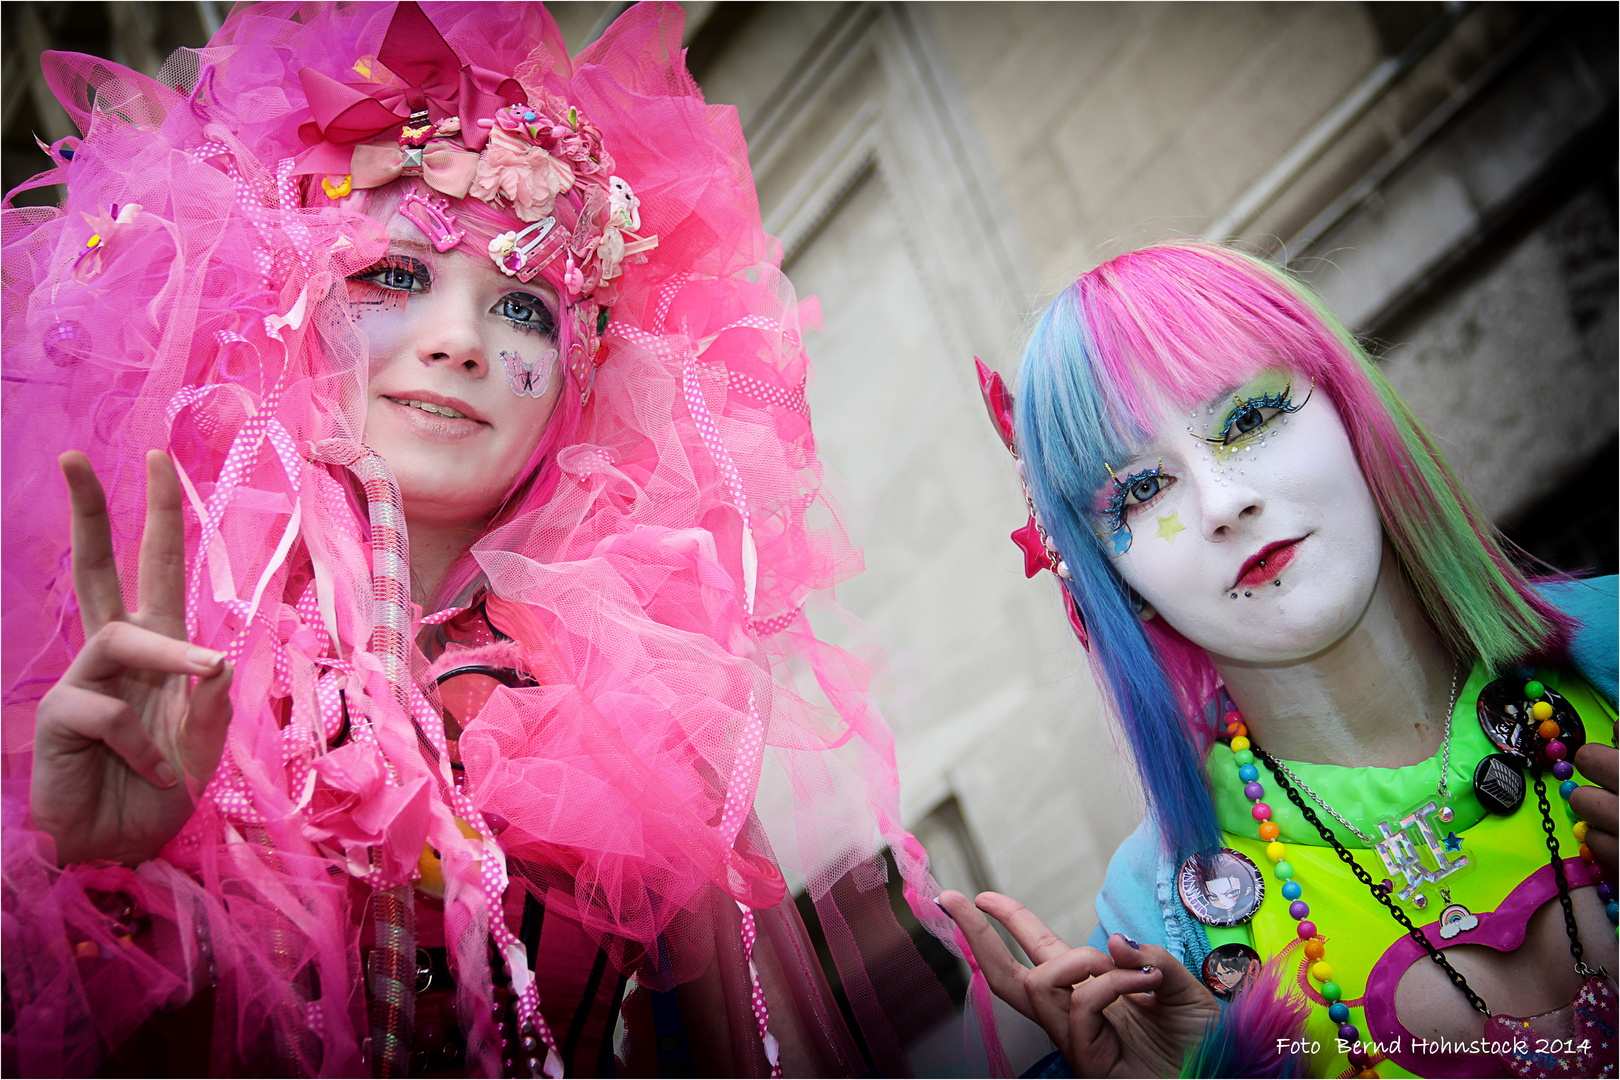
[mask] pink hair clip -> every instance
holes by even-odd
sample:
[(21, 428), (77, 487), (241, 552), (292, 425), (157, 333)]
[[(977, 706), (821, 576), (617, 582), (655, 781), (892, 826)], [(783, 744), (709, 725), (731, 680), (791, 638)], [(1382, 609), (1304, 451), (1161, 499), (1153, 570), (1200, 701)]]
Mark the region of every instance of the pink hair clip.
[(465, 231), (457, 228), (455, 215), (450, 211), (448, 199), (442, 196), (426, 197), (416, 190), (411, 190), (404, 196), (399, 213), (418, 227), (428, 238), (438, 252), (447, 252), (456, 246), (465, 236)]

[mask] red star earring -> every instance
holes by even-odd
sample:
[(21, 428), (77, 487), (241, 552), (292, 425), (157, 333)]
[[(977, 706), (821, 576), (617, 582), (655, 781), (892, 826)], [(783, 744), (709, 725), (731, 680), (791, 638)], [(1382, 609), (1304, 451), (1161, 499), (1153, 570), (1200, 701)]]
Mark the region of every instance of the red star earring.
[(1062, 583), (1067, 618), (1082, 646), (1089, 651), (1089, 633), (1078, 604), (1070, 591), (1068, 570), (1036, 516), (1031, 495), (1023, 477), (1022, 463), (1017, 452), (1013, 419), (1013, 398), (1000, 374), (989, 369), (979, 358), (975, 357), (979, 386), (993, 427), (1015, 460), (1029, 515), (1027, 523), (1010, 535), (1023, 554), (1026, 578), (1033, 578), (1043, 569), (1051, 571), (1059, 577)]

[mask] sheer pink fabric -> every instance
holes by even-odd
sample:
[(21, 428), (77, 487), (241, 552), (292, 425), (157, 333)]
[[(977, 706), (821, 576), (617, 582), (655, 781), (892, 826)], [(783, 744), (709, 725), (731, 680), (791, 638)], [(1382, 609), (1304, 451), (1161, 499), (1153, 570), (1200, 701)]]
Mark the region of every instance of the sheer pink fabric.
[[(205, 993), (214, 999), (209, 1069), (350, 1076), (364, 1070), (363, 917), (371, 890), (413, 883), (425, 843), (443, 855), (446, 935), (477, 1071), (496, 1072), (489, 942), (502, 910), (488, 902), (480, 876), (500, 865), (539, 897), (562, 890), (584, 926), (642, 986), (663, 990), (718, 970), (733, 1020), (727, 1061), (742, 1072), (766, 1072), (737, 904), (758, 914), (756, 959), (785, 1063), (811, 1070), (863, 1070), (784, 886), (784, 873), (808, 884), (868, 1050), (881, 1073), (909, 1073), (908, 1048), (955, 1021), (949, 1000), (898, 925), (883, 888), (881, 850), (892, 849), (916, 917), (951, 942), (921, 847), (900, 826), (893, 740), (870, 695), (871, 666), (814, 635), (803, 607), (862, 566), (822, 482), (803, 391), (808, 372), (797, 301), (763, 230), (736, 112), (706, 105), (683, 65), (679, 8), (639, 5), (573, 62), (539, 5), (426, 5), (457, 54), (576, 103), (594, 122), (642, 202), (643, 233), (660, 237), (645, 263), (625, 266), (593, 395), (571, 440), (547, 462), (549, 499), (481, 539), (474, 550), (494, 604), (540, 687), (500, 690), (460, 742), (482, 836), (462, 830), (447, 768), (427, 732), (438, 709), (420, 652), (402, 693), (377, 653), (366, 498), (328, 452), (362, 437), (367, 356), (344, 302), (343, 280), (379, 258), (387, 241), (378, 222), (309, 197), (292, 172), (307, 111), (296, 71), (306, 65), (339, 79), (377, 50), (392, 4), (240, 6), (205, 50), (175, 54), (158, 82), (89, 56), (46, 54), (47, 77), (85, 135), (52, 148), (60, 210), (4, 210), (4, 945), (7, 1069), (28, 1074), (86, 1074), (133, 1035)], [(49, 841), (26, 822), (34, 707), (83, 643), (68, 572), (67, 498), (53, 459), (69, 447), (86, 450), (107, 488), (122, 579), (131, 595), (144, 505), (143, 453), (169, 449), (187, 485), (190, 636), (235, 657), (234, 716), (223, 766), (163, 857), (137, 867), (55, 866)], [(332, 747), (339, 704), (354, 722), (350, 739)]]

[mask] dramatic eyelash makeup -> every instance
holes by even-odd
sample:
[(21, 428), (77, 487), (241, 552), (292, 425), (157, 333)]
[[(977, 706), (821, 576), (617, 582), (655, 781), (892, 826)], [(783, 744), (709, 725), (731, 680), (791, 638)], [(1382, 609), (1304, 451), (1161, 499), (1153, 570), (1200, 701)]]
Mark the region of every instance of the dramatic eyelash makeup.
[(397, 310), (403, 307), (411, 295), (427, 292), (431, 287), (432, 275), (426, 264), (420, 260), (407, 255), (390, 253), (365, 270), (347, 279), (350, 302), (368, 310)]
[(511, 325), (524, 332), (537, 334), (556, 339), (556, 320), (550, 308), (542, 298), (531, 293), (514, 291), (503, 296), (496, 304), (495, 311)]
[(1175, 477), (1164, 472), (1162, 457), (1154, 467), (1133, 472), (1122, 478), (1109, 471), (1113, 481), (1113, 491), (1097, 510), (1107, 528), (1097, 532), (1099, 536), (1111, 544), (1110, 556), (1116, 558), (1128, 551), (1133, 538), (1127, 519), (1132, 507), (1148, 505), (1154, 501), (1175, 482)]
[(1216, 435), (1204, 436), (1194, 433), (1194, 437), (1217, 446), (1231, 446), (1263, 428), (1277, 415), (1297, 412), (1307, 403), (1314, 392), (1314, 377), (1305, 399), (1295, 404), (1292, 397), (1291, 378), (1280, 392), (1263, 393), (1245, 398), (1233, 393), (1233, 406), (1227, 413)]

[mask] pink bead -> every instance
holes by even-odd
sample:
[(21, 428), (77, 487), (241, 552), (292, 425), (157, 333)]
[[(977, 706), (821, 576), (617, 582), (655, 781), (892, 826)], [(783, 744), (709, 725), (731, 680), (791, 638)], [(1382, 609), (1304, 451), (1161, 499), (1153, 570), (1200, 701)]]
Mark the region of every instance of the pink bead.
[(1308, 940), (1317, 936), (1317, 930), (1314, 924), (1311, 920), (1302, 920), (1297, 924), (1296, 931), (1299, 938), (1303, 940)]
[(1555, 739), (1548, 743), (1546, 749), (1546, 754), (1548, 758), (1555, 761), (1561, 760), (1567, 755), (1567, 748), (1563, 742)]
[(1243, 719), (1240, 713), (1235, 710), (1231, 710), (1226, 713), (1224, 719), (1227, 724), (1234, 724), (1243, 723)]
[(1269, 819), (1272, 815), (1272, 810), (1269, 805), (1263, 802), (1258, 802), (1253, 805), (1251, 812), (1254, 820), (1263, 822)]

